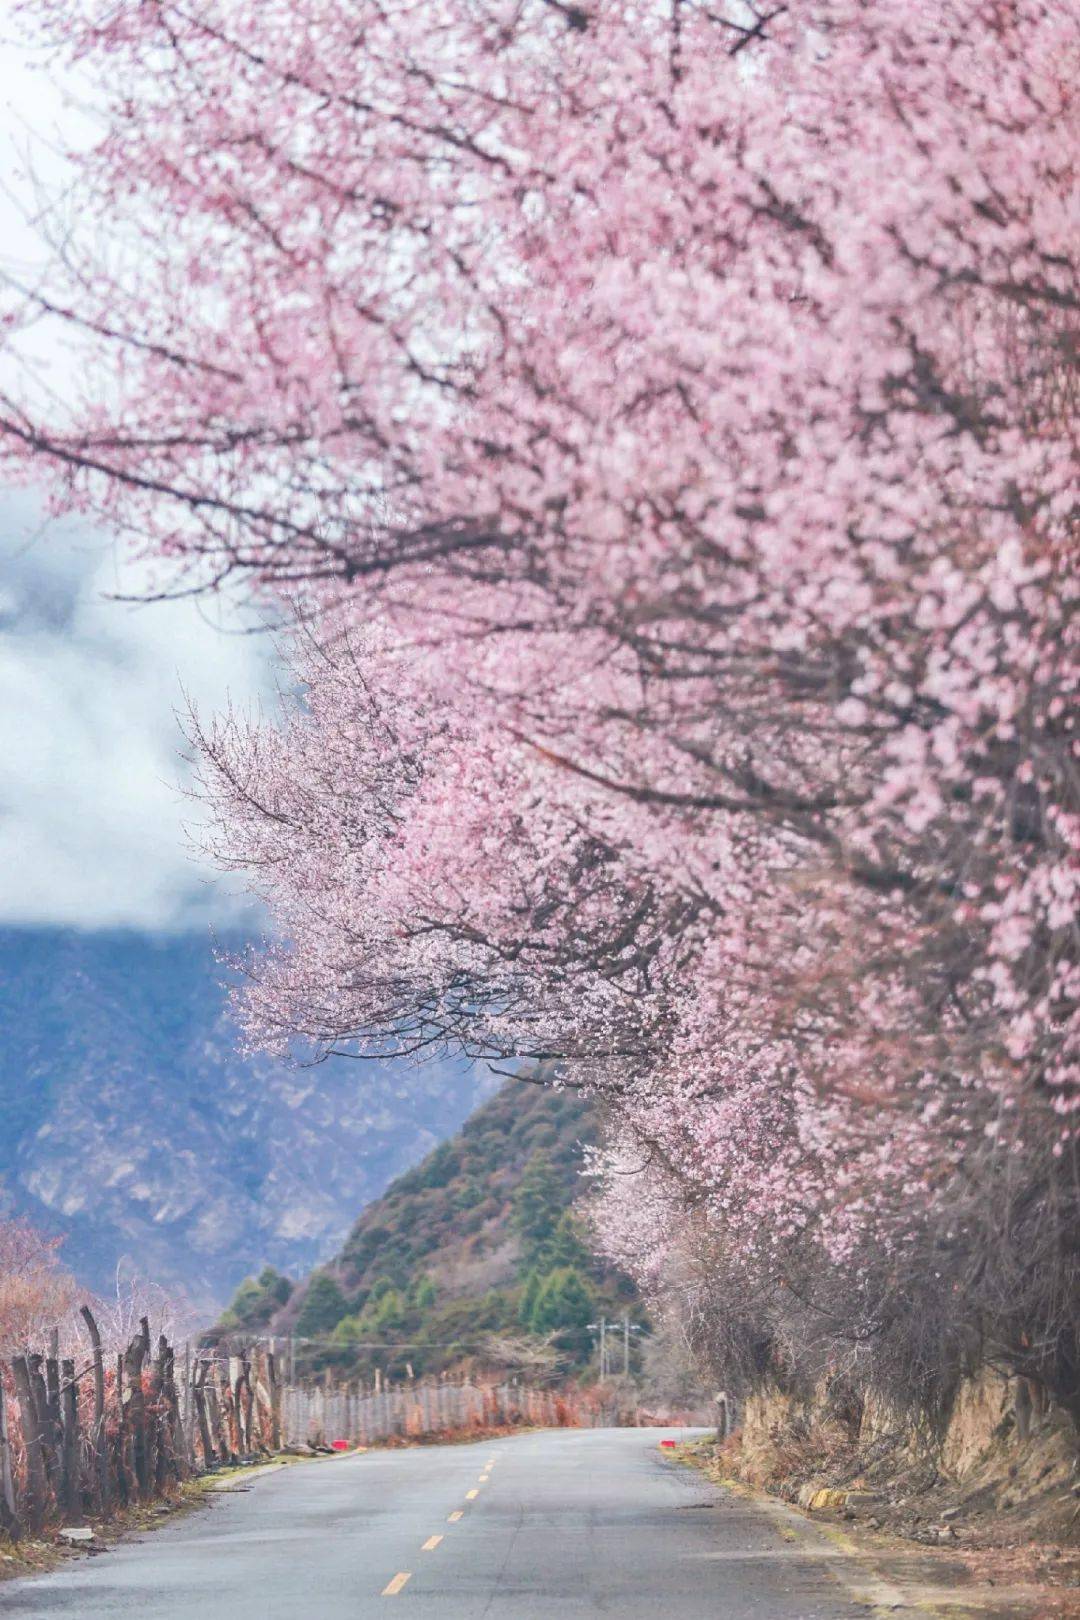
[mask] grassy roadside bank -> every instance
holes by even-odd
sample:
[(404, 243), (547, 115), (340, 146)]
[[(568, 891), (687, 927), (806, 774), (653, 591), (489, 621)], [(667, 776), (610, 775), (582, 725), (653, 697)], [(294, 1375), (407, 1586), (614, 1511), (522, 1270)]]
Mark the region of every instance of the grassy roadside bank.
[(740, 1478), (738, 1436), (722, 1445), (708, 1437), (678, 1445), (673, 1454), (681, 1464), (699, 1470), (708, 1480), (760, 1506), (775, 1519), (788, 1539), (797, 1539), (809, 1525), (858, 1565), (865, 1577), (864, 1599), (874, 1611), (908, 1607), (958, 1620), (1072, 1620), (1080, 1616), (1080, 1550), (1057, 1543), (995, 1544), (988, 1537), (967, 1545), (954, 1533), (933, 1545), (886, 1528), (868, 1500), (874, 1492), (818, 1490), (814, 1506), (787, 1500), (776, 1491)]

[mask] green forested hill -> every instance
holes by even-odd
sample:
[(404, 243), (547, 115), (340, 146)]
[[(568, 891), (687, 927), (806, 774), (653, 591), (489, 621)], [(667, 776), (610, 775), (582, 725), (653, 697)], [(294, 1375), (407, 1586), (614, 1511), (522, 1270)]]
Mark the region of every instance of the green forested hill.
[(582, 1177), (583, 1145), (595, 1139), (597, 1124), (592, 1108), (575, 1095), (511, 1081), (417, 1167), (406, 1172), (362, 1212), (336, 1259), (294, 1288), (272, 1271), (243, 1285), (220, 1328), (293, 1335), (300, 1364), (314, 1370), (330, 1367), (342, 1373), (401, 1372), (409, 1365), (418, 1374), (476, 1361), (543, 1365), (547, 1358), (569, 1372), (589, 1363), (598, 1315), (642, 1317), (631, 1281), (593, 1257), (583, 1222), (573, 1208), (588, 1192)]

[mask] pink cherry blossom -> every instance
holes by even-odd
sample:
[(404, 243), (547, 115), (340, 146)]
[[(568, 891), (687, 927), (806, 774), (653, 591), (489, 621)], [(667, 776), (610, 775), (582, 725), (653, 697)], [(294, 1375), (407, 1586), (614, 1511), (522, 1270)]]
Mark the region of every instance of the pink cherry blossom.
[[(593, 1089), (611, 1115), (611, 1152), (597, 1161), (609, 1248), (655, 1287), (670, 1268), (775, 1304), (816, 1277), (870, 1322), (902, 1320), (948, 1246), (955, 1320), (1060, 1387), (1065, 1327), (1029, 1323), (1068, 1293), (1076, 1239), (1077, 971), (1076, 257), (1079, 41), (1073, 9), (1057, 0), (811, 0), (789, 7), (440, 1), (426, 7), (267, 0), (37, 0), (27, 10), (101, 85), (107, 127), (79, 170), (79, 225), (43, 286), (9, 287), (4, 340), (17, 358), (24, 328), (58, 322), (84, 357), (82, 393), (46, 409), (16, 375), (0, 402), (0, 432), (14, 474), (54, 479), (55, 507), (84, 510), (161, 559), (163, 585), (249, 589), (296, 609), (295, 688), (271, 721), (193, 720), (217, 858), (246, 874), (274, 917), (274, 940), (252, 958), (244, 1011), (252, 1038), (366, 1052), (451, 1045)], [(1040, 1296), (1015, 1283), (1024, 1246), (1039, 1255)]]

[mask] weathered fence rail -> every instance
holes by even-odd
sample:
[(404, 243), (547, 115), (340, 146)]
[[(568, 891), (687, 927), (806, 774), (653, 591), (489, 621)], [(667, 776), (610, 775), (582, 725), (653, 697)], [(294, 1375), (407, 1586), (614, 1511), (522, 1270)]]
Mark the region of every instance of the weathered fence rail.
[(375, 1386), (286, 1383), (273, 1343), (239, 1349), (184, 1349), (181, 1358), (163, 1334), (153, 1344), (147, 1318), (121, 1354), (106, 1357), (97, 1323), (88, 1306), (80, 1311), (88, 1340), (85, 1360), (59, 1355), (56, 1334), (47, 1356), (28, 1351), (0, 1364), (0, 1530), (12, 1537), (41, 1530), (47, 1524), (108, 1517), (113, 1511), (172, 1494), (189, 1476), (291, 1447), (342, 1447), (516, 1425), (575, 1426), (634, 1421), (595, 1393), (549, 1391), (522, 1384), (449, 1377), (390, 1385), (377, 1376)]

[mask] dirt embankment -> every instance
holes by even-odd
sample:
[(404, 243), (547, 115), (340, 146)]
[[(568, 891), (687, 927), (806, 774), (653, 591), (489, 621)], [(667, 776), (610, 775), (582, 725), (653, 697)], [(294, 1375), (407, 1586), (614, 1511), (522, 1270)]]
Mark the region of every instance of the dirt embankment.
[(871, 1530), (952, 1551), (983, 1579), (1044, 1581), (1061, 1593), (1075, 1593), (1080, 1607), (1080, 1438), (1068, 1414), (1045, 1404), (1031, 1384), (987, 1370), (960, 1385), (947, 1420), (933, 1429), (881, 1404), (856, 1403), (822, 1386), (809, 1401), (767, 1389), (747, 1399), (736, 1434), (714, 1449), (709, 1471), (769, 1491), (817, 1515), (859, 1523)]

